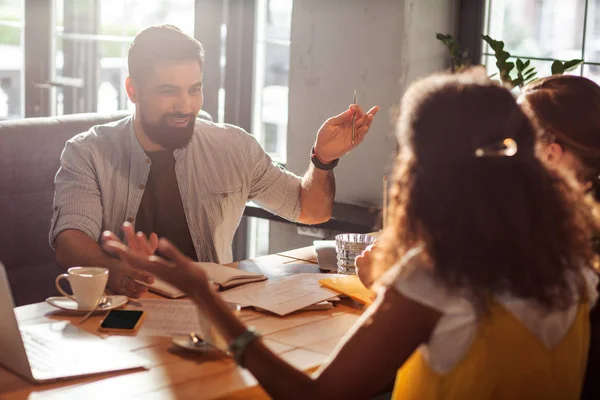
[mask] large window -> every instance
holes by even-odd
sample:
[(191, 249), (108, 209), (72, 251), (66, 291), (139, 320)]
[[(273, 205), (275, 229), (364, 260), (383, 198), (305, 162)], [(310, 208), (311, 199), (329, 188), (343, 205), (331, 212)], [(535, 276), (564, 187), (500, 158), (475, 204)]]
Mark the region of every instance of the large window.
[(127, 54), (130, 43), (138, 32), (149, 25), (168, 23), (174, 24), (187, 33), (194, 35), (194, 0), (55, 0), (55, 15), (56, 19), (55, 40), (56, 55), (55, 60), (55, 106), (54, 113), (58, 115), (82, 112), (110, 112), (132, 107), (125, 93), (124, 84), (127, 74)]
[[(258, 0), (256, 12), (254, 84), (252, 123), (252, 132), (268, 154), (277, 162), (285, 165), (287, 154), (288, 93), (290, 54), (291, 19), (293, 0)], [(254, 257), (269, 254), (269, 233), (270, 221), (262, 219), (249, 218), (248, 257)]]
[(24, 0), (0, 0), (0, 111), (0, 120), (18, 118), (22, 118), (23, 114), (23, 92), (22, 88), (23, 54)]
[[(536, 68), (540, 77), (551, 75), (551, 61), (558, 59), (563, 61), (577, 58), (585, 60), (583, 65), (568, 73), (586, 76), (600, 83), (600, 0), (488, 0), (486, 12), (486, 33), (495, 39), (504, 41), (506, 49), (514, 56), (525, 60), (529, 59)], [(488, 46), (484, 44), (484, 62), (491, 73), (496, 73), (495, 60)]]
[(254, 79), (253, 124), (252, 131), (267, 153), (276, 161), (285, 164), (287, 148), (288, 96), (288, 84), (290, 57), (290, 39), (292, 4), (292, 0), (258, 0), (257, 5), (257, 13)]

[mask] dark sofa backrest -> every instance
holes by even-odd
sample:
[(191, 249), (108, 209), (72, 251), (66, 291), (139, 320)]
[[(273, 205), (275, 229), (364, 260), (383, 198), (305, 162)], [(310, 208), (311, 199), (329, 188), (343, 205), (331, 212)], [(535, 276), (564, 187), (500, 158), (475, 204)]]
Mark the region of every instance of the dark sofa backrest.
[[(123, 111), (112, 114), (77, 114), (58, 117), (36, 118), (0, 122), (0, 260), (6, 267), (17, 303), (24, 303), (18, 300), (26, 298), (41, 301), (42, 292), (37, 296), (22, 296), (21, 291), (34, 290), (26, 284), (30, 280), (48, 279), (52, 276), (56, 276), (57, 268), (40, 273), (34, 267), (54, 264), (54, 253), (49, 245), (48, 240), (54, 190), (54, 178), (60, 164), (60, 156), (66, 141), (78, 134), (86, 131), (95, 125), (107, 123), (126, 117), (130, 112)], [(209, 114), (201, 114), (203, 118), (211, 119)], [(28, 276), (25, 270), (38, 276)]]
[(66, 141), (77, 134), (89, 130), (92, 126), (118, 120), (130, 114), (124, 112), (109, 115), (89, 114), (78, 114), (59, 117), (26, 119), (0, 122), (0, 260), (9, 269), (49, 263), (54, 260), (54, 254), (48, 243), (48, 233), (50, 222), (54, 189), (54, 177), (60, 165), (60, 156)]

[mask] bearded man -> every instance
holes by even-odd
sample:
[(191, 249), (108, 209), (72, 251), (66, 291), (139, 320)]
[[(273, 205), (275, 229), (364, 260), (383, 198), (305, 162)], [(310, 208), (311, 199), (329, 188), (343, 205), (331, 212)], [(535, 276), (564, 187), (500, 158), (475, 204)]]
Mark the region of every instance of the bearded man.
[[(104, 252), (99, 244), (104, 231), (118, 232), (124, 220), (123, 230), (129, 243), (145, 243), (143, 252), (154, 253), (158, 236), (167, 238), (193, 260), (226, 263), (232, 262), (232, 241), (247, 202), (251, 200), (267, 210), (289, 220), (309, 224), (322, 223), (330, 218), (335, 192), (333, 169), (338, 159), (362, 142), (378, 109), (374, 107), (365, 114), (358, 105), (352, 105), (344, 112), (327, 120), (319, 130), (311, 155), (308, 169), (303, 177), (296, 176), (272, 161), (253, 136), (238, 127), (197, 119), (203, 100), (202, 88), (204, 51), (200, 42), (170, 24), (148, 27), (137, 35), (129, 50), (128, 58), (129, 76), (126, 81), (127, 96), (135, 105), (134, 115), (113, 123), (94, 127), (68, 141), (61, 156), (61, 166), (55, 178), (54, 210), (50, 229), (50, 243), (55, 249), (57, 263), (63, 268), (80, 265), (101, 266), (109, 269), (109, 288), (114, 292), (138, 298), (155, 279), (151, 274), (130, 267), (126, 262)], [(135, 241), (134, 224), (142, 241)]]

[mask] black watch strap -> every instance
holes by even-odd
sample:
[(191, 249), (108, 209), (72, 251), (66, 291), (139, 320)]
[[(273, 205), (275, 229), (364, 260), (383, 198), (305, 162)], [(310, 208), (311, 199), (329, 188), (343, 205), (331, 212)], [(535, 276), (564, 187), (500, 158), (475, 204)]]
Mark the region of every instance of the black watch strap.
[(339, 158), (334, 160), (327, 164), (320, 161), (316, 154), (314, 146), (313, 146), (311, 150), (311, 154), (310, 157), (311, 161), (316, 168), (323, 170), (331, 170), (336, 167), (339, 161)]
[(256, 330), (253, 326), (249, 326), (241, 335), (231, 341), (229, 345), (229, 350), (233, 358), (237, 364), (243, 367), (243, 356), (245, 352), (248, 345), (255, 340), (260, 338), (262, 336)]

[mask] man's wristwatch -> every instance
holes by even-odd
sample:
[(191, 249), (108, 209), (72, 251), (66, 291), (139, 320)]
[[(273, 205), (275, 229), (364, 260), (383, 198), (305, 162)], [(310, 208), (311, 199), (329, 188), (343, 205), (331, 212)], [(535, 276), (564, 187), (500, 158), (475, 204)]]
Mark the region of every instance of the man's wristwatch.
[(314, 146), (312, 148), (310, 157), (311, 161), (316, 168), (323, 170), (331, 170), (336, 167), (339, 161), (339, 158), (334, 160), (327, 164), (320, 161), (316, 154)]

